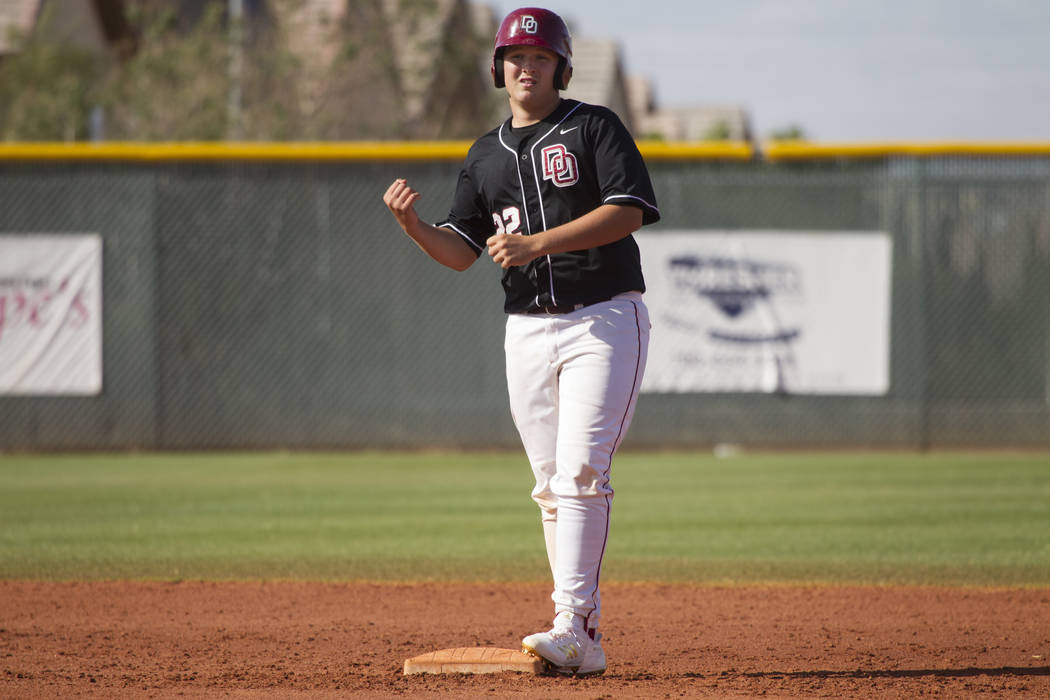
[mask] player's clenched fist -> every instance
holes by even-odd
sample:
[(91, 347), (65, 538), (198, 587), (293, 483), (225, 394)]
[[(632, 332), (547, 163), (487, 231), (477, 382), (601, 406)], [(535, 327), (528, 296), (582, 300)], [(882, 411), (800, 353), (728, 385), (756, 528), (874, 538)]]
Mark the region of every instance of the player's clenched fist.
[(535, 238), (514, 234), (496, 234), (486, 240), (487, 249), (491, 259), (505, 269), (515, 266), (525, 265), (539, 255), (534, 246)]
[(403, 229), (408, 230), (410, 226), (418, 222), (419, 218), (413, 205), (421, 196), (418, 192), (409, 187), (405, 179), (399, 178), (392, 183), (382, 198)]

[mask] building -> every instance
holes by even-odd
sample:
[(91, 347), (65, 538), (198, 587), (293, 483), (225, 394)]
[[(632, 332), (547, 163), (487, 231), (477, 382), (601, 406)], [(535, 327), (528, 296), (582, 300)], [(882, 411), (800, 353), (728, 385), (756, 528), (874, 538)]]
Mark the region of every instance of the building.
[[(288, 29), (289, 48), (306, 66), (300, 88), (301, 98), (311, 103), (332, 99), (331, 89), (342, 83), (343, 92), (354, 99), (343, 104), (342, 113), (348, 116), (343, 133), (352, 133), (353, 124), (363, 125), (375, 119), (396, 122), (399, 130), (390, 137), (431, 139), (466, 138), (488, 125), (493, 111), (489, 93), (487, 63), (483, 70), (476, 59), (492, 21), (491, 12), (462, 0), (435, 0), (406, 12), (400, 0), (303, 0), (293, 3), (272, 2), (269, 11), (274, 21)], [(352, 43), (356, 57), (343, 63), (343, 76), (333, 76), (329, 70), (340, 57), (339, 51)], [(363, 104), (360, 98), (371, 90), (374, 100)], [(370, 124), (371, 133), (383, 133), (378, 124)], [(389, 79), (388, 66), (393, 68), (393, 83)]]
[(92, 52), (102, 52), (115, 51), (122, 42), (131, 38), (130, 29), (127, 22), (123, 0), (0, 0), (0, 59), (17, 51), (20, 39), (32, 36)]
[[(714, 140), (753, 141), (754, 137), (750, 116), (744, 107), (729, 105), (701, 105), (688, 107), (666, 108), (659, 106), (649, 80), (629, 75), (623, 63), (621, 48), (615, 40), (589, 36), (570, 27), (573, 34), (573, 77), (563, 95), (583, 102), (607, 106), (616, 113), (636, 139), (653, 139), (669, 141), (701, 141)], [(485, 55), (492, 53), (489, 45)]]
[(643, 78), (633, 77), (629, 81), (629, 90), (636, 137), (669, 141), (738, 141), (753, 142), (755, 138), (750, 115), (744, 107), (731, 105), (705, 105), (665, 108), (659, 106), (649, 81)]
[(605, 105), (618, 115), (629, 131), (636, 134), (635, 114), (632, 109), (619, 45), (613, 40), (596, 38), (573, 38), (573, 76), (563, 96), (587, 103)]

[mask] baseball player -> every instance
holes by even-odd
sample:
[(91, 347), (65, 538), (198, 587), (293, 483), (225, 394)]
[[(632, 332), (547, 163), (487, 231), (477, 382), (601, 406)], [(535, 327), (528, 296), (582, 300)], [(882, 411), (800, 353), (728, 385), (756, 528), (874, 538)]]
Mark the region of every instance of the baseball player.
[(541, 658), (548, 670), (581, 676), (604, 673), (607, 661), (597, 632), (601, 610), (599, 580), (609, 530), (611, 461), (632, 419), (647, 357), (650, 322), (642, 296), (645, 289), (637, 244), (631, 234), (642, 225), (658, 221), (659, 213), (647, 169), (632, 138), (616, 115), (606, 108), (560, 97), (572, 75), (571, 35), (559, 15), (541, 8), (521, 8), (508, 14), (497, 31), (491, 67), (495, 87), (507, 90), (512, 117), (473, 143), (462, 169), (448, 218), (434, 226), (420, 220), (413, 207), (420, 195), (403, 179), (393, 182), (383, 199), (405, 232), (433, 259), (456, 270), (464, 270), (484, 253), (501, 267), (507, 317), (505, 348), (510, 409), (535, 476), (533, 498), (539, 506), (547, 553), (554, 580), (554, 620), (553, 629), (523, 638), (523, 650)]

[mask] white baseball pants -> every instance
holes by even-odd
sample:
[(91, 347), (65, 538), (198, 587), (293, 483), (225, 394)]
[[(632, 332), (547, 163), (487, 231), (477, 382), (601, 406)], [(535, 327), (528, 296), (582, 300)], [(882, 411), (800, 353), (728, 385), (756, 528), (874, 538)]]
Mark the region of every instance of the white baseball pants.
[(586, 618), (590, 628), (597, 627), (600, 614), (599, 575), (608, 537), (610, 508), (614, 491), (610, 484), (611, 461), (632, 420), (646, 362), (650, 327), (649, 313), (639, 293), (633, 291), (564, 315), (510, 315), (507, 320), (505, 346), (510, 409), (537, 482), (531, 495), (540, 507), (548, 558), (554, 578), (555, 613), (569, 610)]

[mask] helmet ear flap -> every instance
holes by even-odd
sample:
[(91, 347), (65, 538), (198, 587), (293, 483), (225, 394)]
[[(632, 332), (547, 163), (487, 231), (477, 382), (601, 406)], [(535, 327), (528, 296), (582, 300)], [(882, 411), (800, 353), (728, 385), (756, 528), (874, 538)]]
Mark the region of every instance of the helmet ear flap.
[(505, 84), (503, 59), (500, 57), (498, 58), (494, 58), (491, 68), (492, 77), (495, 88), (501, 88), (505, 87)]
[(559, 91), (567, 89), (567, 78), (571, 77), (571, 69), (568, 69), (568, 63), (566, 58), (559, 56), (559, 58), (554, 77), (554, 88)]

